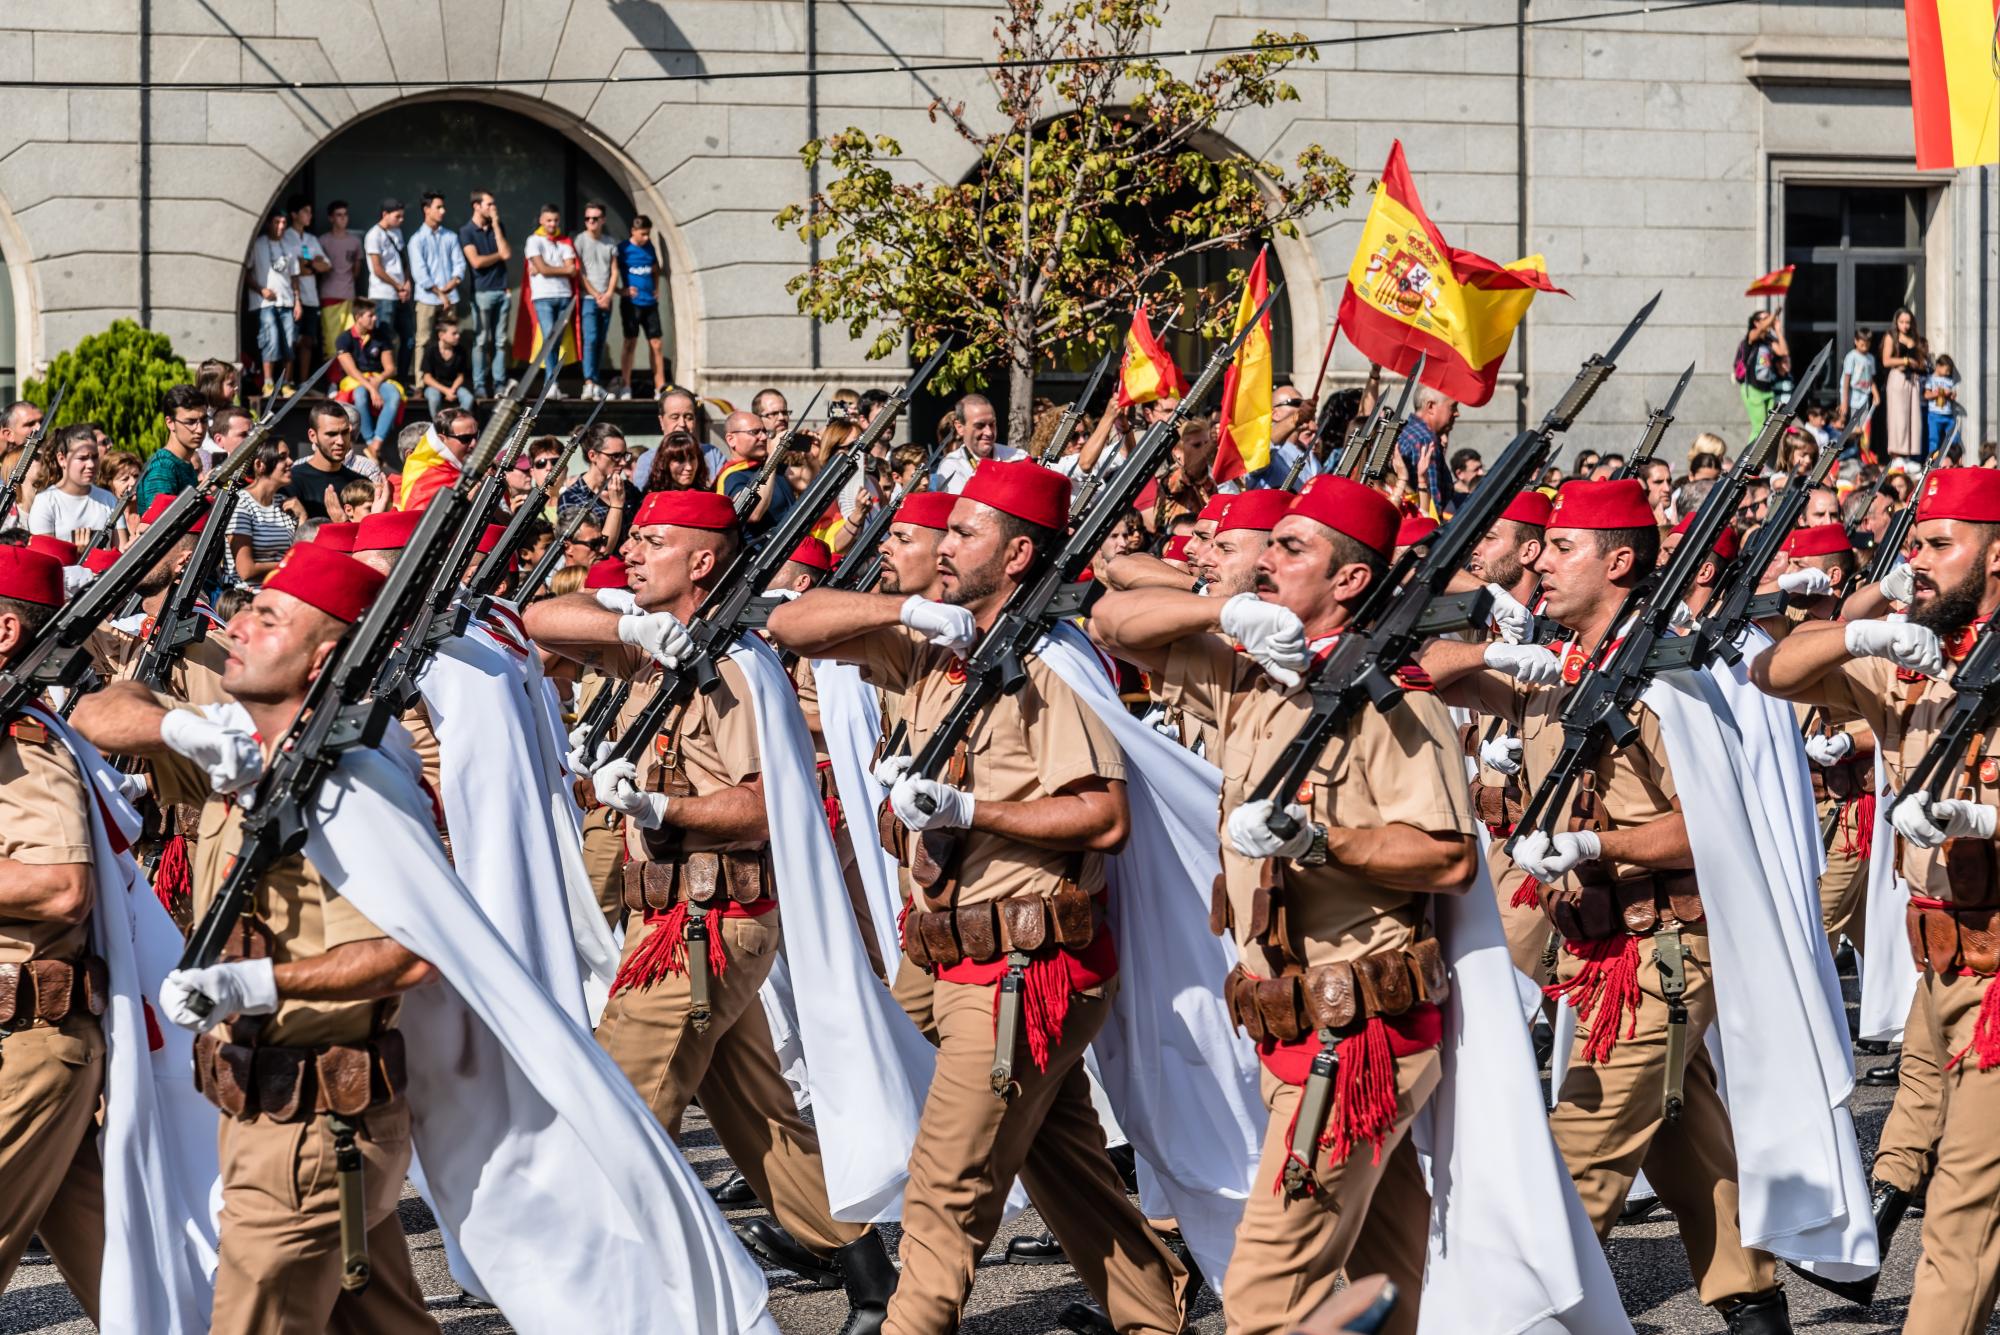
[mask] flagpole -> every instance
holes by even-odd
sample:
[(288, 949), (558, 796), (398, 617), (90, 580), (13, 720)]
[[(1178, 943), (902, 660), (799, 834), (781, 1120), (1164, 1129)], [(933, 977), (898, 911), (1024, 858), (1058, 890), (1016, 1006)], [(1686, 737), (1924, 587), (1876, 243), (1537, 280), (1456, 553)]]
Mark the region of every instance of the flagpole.
[(1324, 380), (1339, 330), (1337, 319), (1332, 326), (1318, 371), (1313, 382), (1313, 396), (1316, 400), (1324, 387)]

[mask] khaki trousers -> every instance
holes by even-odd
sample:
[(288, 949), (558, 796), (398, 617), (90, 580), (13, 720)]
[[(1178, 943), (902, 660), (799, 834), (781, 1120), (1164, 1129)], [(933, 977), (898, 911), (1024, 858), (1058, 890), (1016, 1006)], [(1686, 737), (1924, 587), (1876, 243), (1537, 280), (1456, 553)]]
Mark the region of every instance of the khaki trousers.
[(413, 366), (399, 369), (411, 387), (412, 396), (422, 401), (421, 383), (417, 371), (421, 363), (423, 351), (428, 347), (438, 325), (456, 320), (456, 308), (449, 304), (432, 305), (421, 302), (413, 302), (415, 309), (415, 339), (412, 351)]
[(1321, 1190), (1300, 1200), (1288, 1200), (1279, 1187), (1302, 1090), (1264, 1072), (1260, 1084), (1269, 1115), (1258, 1168), (1236, 1236), (1222, 1296), (1227, 1335), (1287, 1335), (1334, 1292), (1339, 1273), (1387, 1273), (1402, 1296), (1384, 1331), (1397, 1335), (1415, 1332), (1427, 1248), (1429, 1197), (1407, 1134), (1409, 1125), (1436, 1088), (1442, 1071), (1438, 1053), (1430, 1051), (1396, 1059), (1398, 1104), (1396, 1123), (1377, 1157), (1371, 1149), (1357, 1149), (1337, 1164), (1322, 1146), (1313, 1167)]
[[(1581, 1057), (1591, 1026), (1579, 1022), (1550, 1130), (1600, 1240), (1610, 1235), (1636, 1173), (1642, 1168), (1663, 1203), (1674, 1213), (1701, 1301), (1711, 1305), (1768, 1291), (1775, 1286), (1774, 1262), (1768, 1254), (1745, 1248), (1739, 1231), (1737, 1177), (1731, 1129), (1702, 1040), (1716, 1015), (1706, 932), (1685, 929), (1687, 1030), (1683, 1112), (1674, 1126), (1663, 1123), (1662, 1104), (1667, 1054), (1667, 1017), (1652, 940), (1639, 939), (1641, 1000), (1634, 1033), (1625, 1036), (1626, 1013), (1619, 1014), (1617, 1043), (1606, 1062), (1591, 1065)], [(1567, 982), (1580, 971), (1580, 962), (1565, 949), (1558, 956), (1557, 979)]]
[(2000, 1065), (1981, 1071), (1972, 1053), (1952, 1067), (1951, 1059), (1969, 1048), (1989, 980), (1975, 976), (1949, 977), (1927, 971), (1919, 986), (1916, 1008), (1936, 1053), (1944, 1057), (1936, 1160), (1923, 1219), (1922, 1246), (1904, 1329), (1907, 1335), (1978, 1335), (1985, 1330), (2000, 1298), (2000, 1114)]
[(1871, 1173), (1872, 1179), (1914, 1194), (1931, 1175), (1936, 1165), (1936, 1148), (1941, 1129), (1944, 1074), (1942, 1068), (1949, 1057), (1939, 1055), (1938, 1036), (1924, 1014), (1924, 994), (1921, 988), (1915, 993), (1904, 1028), (1894, 1103), (1883, 1125)]
[(1131, 1203), (1107, 1155), (1103, 1132), (1092, 1107), (1082, 1057), (1108, 1017), (1114, 983), (1101, 991), (1072, 995), (1060, 1042), (1052, 1045), (1046, 1072), (1037, 1071), (1022, 1038), (1014, 1055), (1019, 1092), (1009, 1101), (995, 1097), (988, 1080), (994, 1052), (994, 987), (938, 982), (934, 994), (940, 1052), (913, 1148), (903, 1213), (902, 1274), (884, 1326), (885, 1335), (936, 1335), (957, 1330), (978, 1262), (995, 1235), (1010, 1186), (1018, 1175), (1077, 1273), (1123, 1335), (1177, 1335), (1182, 1326), (1187, 1275)]
[(623, 901), (623, 882), (621, 870), (624, 859), (623, 837), (610, 808), (600, 806), (585, 813), (582, 822), (582, 852), (586, 871), (608, 925), (615, 931), (625, 920), (627, 911)]
[[(831, 1214), (816, 1131), (802, 1119), (780, 1072), (758, 991), (772, 966), (780, 938), (779, 909), (757, 918), (710, 918), (711, 929), (720, 929), (728, 958), (727, 970), (711, 979), (711, 1023), (704, 1034), (687, 1024), (691, 998), (686, 974), (673, 974), (646, 988), (625, 990), (609, 1000), (596, 1033), (599, 1043), (625, 1073), (670, 1135), (678, 1140), (686, 1107), (697, 1096), (727, 1155), (785, 1230), (813, 1251), (827, 1255), (867, 1233), (868, 1225), (834, 1220)], [(634, 913), (627, 924), (625, 954), (628, 958), (655, 929)]]
[(414, 1276), (397, 1206), (411, 1158), (410, 1110), (400, 1096), (361, 1119), (357, 1141), (363, 1156), (368, 1253), (374, 1275), (359, 1296), (342, 1291), (338, 1188), (332, 1133), (324, 1117), (291, 1124), (221, 1117), (219, 1147), (223, 1194), (211, 1335), (373, 1335), (438, 1331)]
[(97, 1316), (105, 1228), (102, 1179), (95, 1120), (104, 1080), (105, 1041), (97, 1018), (74, 1014), (59, 1028), (35, 1027), (0, 1035), (0, 1290), (5, 1288), (31, 1238), (39, 1233), (64, 1280), (94, 1324)]
[(900, 952), (896, 957), (897, 969), (892, 985), (892, 995), (911, 1020), (934, 1046), (939, 1042), (934, 1008), (935, 980), (927, 970), (916, 965)]
[(1545, 963), (1549, 940), (1554, 930), (1549, 919), (1540, 906), (1514, 906), (1511, 902), (1515, 894), (1528, 879), (1527, 873), (1516, 865), (1502, 850), (1503, 840), (1495, 839), (1488, 851), (1488, 870), (1495, 887), (1497, 904), (1511, 961), (1516, 969), (1540, 985), (1548, 984), (1550, 972)]
[[(1823, 925), (1827, 934), (1830, 948), (1837, 951), (1840, 937), (1845, 936), (1853, 943), (1857, 952), (1865, 952), (1865, 908), (1869, 861), (1854, 852), (1852, 832), (1844, 826), (1836, 830), (1827, 852), (1826, 868), (1818, 885)], [(1828, 799), (1817, 806), (1821, 829), (1840, 803)]]

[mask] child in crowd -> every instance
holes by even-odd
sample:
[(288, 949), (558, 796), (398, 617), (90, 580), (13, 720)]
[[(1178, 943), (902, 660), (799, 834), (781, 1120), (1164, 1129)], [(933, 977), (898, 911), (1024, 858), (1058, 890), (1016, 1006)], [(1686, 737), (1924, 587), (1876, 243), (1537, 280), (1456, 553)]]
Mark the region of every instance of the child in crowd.
[(1934, 359), (1931, 372), (1925, 379), (1923, 389), (1927, 410), (1928, 450), (1935, 454), (1940, 443), (1950, 435), (1955, 420), (1962, 411), (1957, 401), (1957, 393), (1960, 381), (1953, 359), (1941, 353)]
[(458, 351), (460, 332), (456, 320), (447, 319), (439, 323), (432, 341), (425, 347), (420, 364), (420, 383), (432, 418), (436, 417), (447, 401), (453, 401), (461, 410), (472, 411), (474, 404), (474, 393), (468, 382), (468, 362)]

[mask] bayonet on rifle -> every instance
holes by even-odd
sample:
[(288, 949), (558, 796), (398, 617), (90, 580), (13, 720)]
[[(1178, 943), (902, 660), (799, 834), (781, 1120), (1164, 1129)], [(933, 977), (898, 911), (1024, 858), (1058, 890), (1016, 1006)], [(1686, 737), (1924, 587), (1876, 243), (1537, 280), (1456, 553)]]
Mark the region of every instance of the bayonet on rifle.
[[(14, 468), (0, 487), (0, 522), (4, 522), (6, 515), (13, 509), (21, 487), (48, 433), (52, 428), (67, 396), (68, 383), (58, 387), (40, 421), (21, 446), (21, 453)], [(22, 515), (20, 527), (25, 531), (28, 527), (27, 516)]]
[(1045, 466), (1052, 464), (1061, 457), (1069, 440), (1120, 349), (1115, 346), (1104, 354), (1088, 377), (1081, 392), (1063, 412), (1049, 443), (1038, 461)]

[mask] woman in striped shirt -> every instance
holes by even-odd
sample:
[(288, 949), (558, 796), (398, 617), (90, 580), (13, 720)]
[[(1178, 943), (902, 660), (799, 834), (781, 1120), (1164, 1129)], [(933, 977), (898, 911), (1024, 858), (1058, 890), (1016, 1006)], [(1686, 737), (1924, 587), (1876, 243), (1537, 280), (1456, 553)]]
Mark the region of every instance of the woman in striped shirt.
[(228, 533), (233, 566), (238, 579), (255, 583), (277, 568), (292, 542), (298, 519), (285, 505), (297, 506), (296, 500), (280, 503), (279, 492), (290, 483), (292, 468), (290, 447), (282, 442), (267, 442), (259, 447), (251, 462), (250, 478), (238, 494)]

